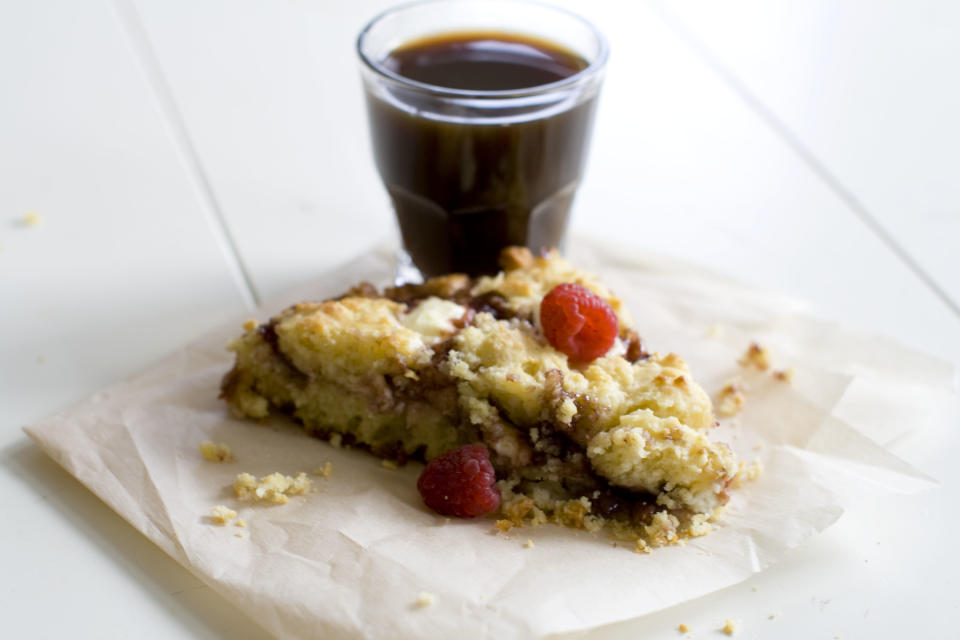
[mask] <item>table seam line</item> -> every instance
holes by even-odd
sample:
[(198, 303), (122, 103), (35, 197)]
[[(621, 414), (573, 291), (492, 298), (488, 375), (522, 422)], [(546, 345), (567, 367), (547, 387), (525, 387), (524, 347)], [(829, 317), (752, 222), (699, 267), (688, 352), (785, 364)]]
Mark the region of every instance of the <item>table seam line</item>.
[(845, 187), (818, 157), (752, 92), (744, 81), (731, 70), (690, 32), (682, 23), (656, 0), (646, 0), (656, 16), (692, 50), (694, 54), (734, 92), (756, 116), (760, 118), (774, 133), (877, 239), (960, 320), (960, 306), (922, 266), (900, 245), (851, 190)]
[(225, 214), (205, 169), (174, 95), (135, 6), (128, 0), (111, 0), (115, 15), (154, 96), (158, 110), (169, 129), (172, 140), (186, 172), (192, 179), (200, 197), (202, 210), (246, 306), (251, 310), (260, 305), (261, 299), (250, 271), (242, 257), (237, 241), (231, 231)]

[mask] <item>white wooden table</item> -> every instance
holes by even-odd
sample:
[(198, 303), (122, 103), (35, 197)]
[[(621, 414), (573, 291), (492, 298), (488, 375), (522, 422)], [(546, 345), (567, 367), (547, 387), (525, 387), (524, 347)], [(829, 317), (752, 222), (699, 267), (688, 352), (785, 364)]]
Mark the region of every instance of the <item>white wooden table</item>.
[[(387, 4), (381, 0), (329, 1), (5, 0), (0, 5), (0, 477), (6, 506), (0, 533), (0, 637), (93, 638), (261, 637), (256, 625), (155, 548), (28, 442), (21, 428), (152, 362), (189, 339), (375, 244), (393, 232), (390, 209), (371, 163), (352, 38), (365, 20)], [(682, 257), (756, 284), (811, 300), (824, 315), (884, 334), (960, 365), (960, 4), (950, 2), (731, 0), (666, 0), (644, 3), (569, 3), (607, 33), (613, 49), (587, 176), (577, 200), (573, 229)], [(677, 637), (676, 624), (687, 623), (697, 637), (714, 637), (726, 617), (739, 619), (748, 638), (956, 638), (960, 609), (956, 544), (960, 438), (954, 430), (935, 442), (920, 437), (896, 443), (895, 452), (943, 482), (941, 490), (862, 506), (776, 567), (740, 585), (594, 635), (608, 638)]]

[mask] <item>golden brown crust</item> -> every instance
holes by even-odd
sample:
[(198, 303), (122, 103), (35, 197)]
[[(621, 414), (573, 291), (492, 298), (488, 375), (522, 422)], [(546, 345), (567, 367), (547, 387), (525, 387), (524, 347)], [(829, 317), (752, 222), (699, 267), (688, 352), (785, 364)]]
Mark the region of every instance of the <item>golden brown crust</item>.
[[(710, 441), (706, 433), (715, 423), (711, 402), (679, 355), (646, 354), (623, 304), (592, 275), (577, 270), (554, 252), (534, 257), (528, 250), (513, 248), (500, 256), (505, 272), (473, 281), (459, 273), (431, 279), (421, 285), (388, 289), (383, 298), (361, 285), (341, 299), (296, 304), (260, 327), (250, 327), (229, 347), (238, 354), (236, 366), (224, 379), (222, 393), (235, 413), (260, 419), (272, 408), (289, 412), (312, 432), (371, 449), (377, 454), (402, 461), (409, 457), (431, 458), (451, 448), (478, 440), (487, 444), (500, 477), (505, 479), (503, 521), (511, 527), (548, 521), (591, 531), (620, 517), (621, 534), (638, 536), (654, 547), (709, 528), (704, 523), (727, 498), (728, 487), (738, 468), (728, 448)], [(562, 281), (580, 283), (608, 301), (620, 319), (620, 337), (609, 353), (585, 365), (572, 363), (545, 340), (537, 321), (540, 299)]]

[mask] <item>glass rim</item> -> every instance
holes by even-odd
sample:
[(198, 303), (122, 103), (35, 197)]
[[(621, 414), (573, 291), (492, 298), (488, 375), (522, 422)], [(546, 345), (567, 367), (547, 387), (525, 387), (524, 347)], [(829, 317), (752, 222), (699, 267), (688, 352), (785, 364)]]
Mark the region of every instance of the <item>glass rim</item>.
[(365, 68), (371, 71), (377, 76), (399, 86), (418, 90), (438, 96), (455, 98), (494, 99), (524, 98), (546, 94), (588, 83), (600, 73), (606, 64), (609, 54), (609, 44), (601, 32), (587, 19), (570, 10), (534, 0), (500, 0), (506, 3), (539, 7), (565, 15), (576, 20), (590, 31), (598, 45), (598, 52), (594, 60), (590, 61), (585, 68), (567, 77), (553, 82), (520, 89), (496, 90), (474, 90), (445, 87), (413, 80), (396, 73), (384, 67), (380, 61), (371, 59), (364, 50), (365, 39), (373, 28), (384, 19), (394, 14), (419, 6), (440, 4), (457, 5), (457, 0), (412, 0), (389, 8), (377, 14), (364, 25), (356, 39), (356, 51)]

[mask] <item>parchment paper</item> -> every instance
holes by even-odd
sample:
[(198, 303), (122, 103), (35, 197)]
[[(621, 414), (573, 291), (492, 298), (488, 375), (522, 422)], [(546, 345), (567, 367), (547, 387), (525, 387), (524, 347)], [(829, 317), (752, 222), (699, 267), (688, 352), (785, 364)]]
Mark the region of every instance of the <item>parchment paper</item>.
[[(585, 629), (649, 613), (744, 580), (835, 521), (850, 505), (872, 494), (918, 491), (936, 485), (883, 446), (911, 432), (941, 429), (957, 416), (952, 367), (889, 342), (809, 317), (801, 303), (742, 286), (683, 264), (581, 239), (572, 243), (571, 259), (602, 277), (625, 301), (649, 350), (679, 352), (691, 365), (696, 379), (712, 394), (738, 369), (736, 361), (753, 339), (772, 349), (775, 367), (797, 367), (792, 386), (762, 374), (748, 376), (747, 408), (737, 419), (727, 420), (713, 436), (729, 443), (743, 460), (761, 459), (766, 471), (735, 494), (724, 518), (711, 535), (641, 556), (603, 537), (549, 525), (512, 530), (507, 536), (491, 534), (491, 520), (447, 521), (423, 508), (415, 487), (420, 465), (390, 471), (366, 453), (334, 448), (278, 417), (265, 425), (232, 419), (217, 396), (219, 380), (232, 363), (224, 343), (240, 332), (243, 318), (176, 352), (135, 377), (104, 390), (59, 415), (25, 430), (46, 452), (158, 546), (280, 638), (525, 638)], [(230, 487), (237, 473), (309, 472), (330, 461), (334, 470), (330, 477), (314, 477), (317, 491), (280, 506), (257, 506), (235, 500)], [(334, 296), (362, 278), (383, 285), (391, 275), (392, 253), (385, 247), (327, 275), (309, 287), (264, 306), (261, 321), (293, 301)], [(196, 447), (205, 439), (230, 444), (239, 461), (219, 464), (203, 460)], [(217, 526), (208, 518), (212, 507), (221, 503), (236, 509), (248, 527)], [(436, 595), (432, 606), (414, 606), (421, 591)]]

